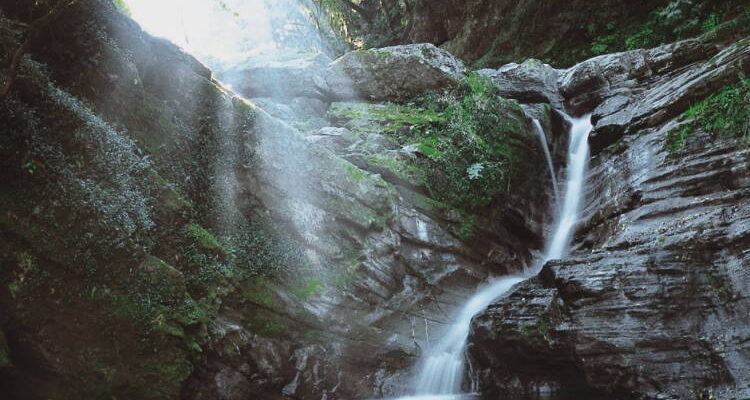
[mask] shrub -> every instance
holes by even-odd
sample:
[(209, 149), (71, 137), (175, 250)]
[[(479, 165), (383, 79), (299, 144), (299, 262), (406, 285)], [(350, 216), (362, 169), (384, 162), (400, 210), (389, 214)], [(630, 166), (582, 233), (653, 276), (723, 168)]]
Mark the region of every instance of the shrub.
[(692, 105), (680, 118), (689, 122), (680, 127), (667, 133), (665, 148), (670, 152), (674, 152), (682, 148), (696, 129), (701, 129), (716, 136), (726, 138), (742, 138), (746, 141), (750, 140), (750, 79), (743, 78), (738, 83), (726, 86), (705, 99)]
[(428, 186), (433, 197), (458, 207), (470, 210), (486, 206), (507, 189), (516, 162), (515, 145), (522, 128), (522, 112), (516, 103), (501, 98), (498, 89), (487, 77), (476, 74), (472, 74), (464, 80), (459, 88), (449, 93), (428, 98), (425, 102), (428, 108), (436, 109), (442, 114), (444, 121), (418, 131), (414, 139), (419, 145), (420, 152), (428, 156), (420, 162), (427, 176)]

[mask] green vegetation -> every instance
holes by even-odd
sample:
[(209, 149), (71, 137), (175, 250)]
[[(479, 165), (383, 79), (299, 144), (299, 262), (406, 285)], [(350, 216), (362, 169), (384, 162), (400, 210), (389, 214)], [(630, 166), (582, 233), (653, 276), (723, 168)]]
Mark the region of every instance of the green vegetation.
[(310, 279), (305, 282), (303, 286), (293, 290), (293, 294), (298, 297), (302, 299), (306, 299), (318, 295), (321, 291), (323, 286), (323, 282), (319, 280), (315, 279)]
[(394, 54), (389, 51), (382, 50), (376, 49), (370, 49), (366, 51), (369, 55), (370, 54), (380, 57), (389, 57), (393, 55)]
[(538, 318), (536, 325), (523, 323), (519, 326), (518, 331), (521, 337), (527, 340), (541, 339), (548, 345), (552, 344), (551, 325), (548, 315), (544, 314)]
[(470, 239), (474, 235), (478, 220), (476, 215), (463, 213), (465, 214), (462, 215), (461, 222), (454, 227), (454, 232), (461, 240), (466, 241)]
[(209, 251), (216, 251), (221, 250), (222, 246), (214, 236), (213, 234), (212, 234), (204, 228), (197, 224), (192, 223), (187, 226), (188, 235), (199, 245), (202, 250)]
[[(470, 212), (488, 205), (508, 190), (517, 160), (517, 143), (524, 132), (525, 117), (518, 104), (500, 97), (498, 88), (486, 76), (471, 73), (454, 90), (428, 95), (408, 105), (352, 103), (336, 103), (328, 113), (332, 119), (342, 121), (347, 128), (358, 133), (382, 133), (400, 146), (414, 146), (420, 156), (399, 159), (378, 154), (367, 155), (368, 162), (388, 170), (401, 179), (428, 187), (431, 197), (450, 206)], [(344, 165), (348, 176), (357, 183), (364, 179), (363, 173), (356, 167)], [(470, 223), (460, 229), (465, 234), (470, 233)]]
[(112, 0), (116, 7), (121, 11), (127, 15), (131, 17), (132, 13), (128, 5), (127, 6), (126, 0)]
[(249, 303), (255, 307), (243, 307), (243, 319), (252, 331), (262, 336), (272, 338), (277, 338), (283, 336), (286, 332), (287, 321), (276, 312), (282, 305), (281, 301), (273, 288), (275, 285), (268, 278), (262, 277), (258, 277), (244, 282), (240, 290), (244, 302)]
[(345, 103), (335, 103), (329, 113), (335, 118), (351, 120), (346, 127), (357, 132), (367, 132), (373, 130), (377, 132), (385, 131), (395, 133), (405, 128), (410, 129), (445, 121), (443, 115), (437, 111), (414, 106), (408, 106), (391, 104)]
[(422, 169), (412, 163), (401, 161), (398, 159), (378, 154), (372, 154), (367, 157), (368, 162), (374, 165), (378, 166), (387, 170), (394, 174), (397, 177), (406, 181), (418, 183), (424, 183), (424, 174)]
[(387, 201), (382, 204), (376, 209), (371, 208), (354, 199), (340, 198), (329, 198), (327, 202), (330, 209), (335, 210), (338, 215), (347, 220), (350, 221), (363, 228), (372, 228), (383, 229), (392, 216), (391, 204)]
[(350, 163), (345, 163), (343, 165), (348, 177), (355, 183), (357, 184), (361, 183), (363, 179), (365, 179), (368, 175), (366, 172)]
[(432, 96), (426, 99), (426, 106), (443, 116), (441, 121), (424, 129), (417, 130), (410, 140), (419, 145), (419, 149), (426, 157), (420, 161), (432, 196), (453, 206), (468, 210), (472, 210), (486, 206), (508, 189), (517, 160), (515, 146), (523, 130), (524, 115), (517, 104), (499, 97), (498, 88), (486, 77), (473, 73), (461, 83), (461, 87), (446, 95)]
[(667, 133), (665, 147), (669, 152), (673, 153), (684, 147), (687, 140), (698, 128), (718, 137), (743, 139), (750, 143), (750, 79), (744, 77), (736, 84), (726, 86), (700, 102), (694, 104), (680, 117), (687, 122), (680, 127)]
[(594, 23), (588, 29), (600, 33), (594, 38), (591, 44), (591, 55), (597, 55), (625, 50), (632, 50), (642, 48), (648, 48), (716, 31), (723, 22), (734, 20), (736, 24), (743, 20), (750, 20), (750, 10), (746, 10), (742, 4), (733, 4), (729, 2), (709, 2), (693, 0), (672, 0), (664, 6), (653, 11), (645, 22), (633, 22), (628, 25), (622, 26), (613, 22), (608, 22), (603, 27)]

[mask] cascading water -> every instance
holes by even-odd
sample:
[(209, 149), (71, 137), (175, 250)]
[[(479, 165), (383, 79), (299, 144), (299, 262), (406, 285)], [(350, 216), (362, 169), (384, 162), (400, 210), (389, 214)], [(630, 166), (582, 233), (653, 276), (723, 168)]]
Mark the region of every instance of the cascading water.
[(553, 186), (554, 196), (555, 194), (555, 200), (559, 199), (559, 188), (557, 178), (549, 148), (546, 135), (542, 126), (538, 119), (534, 118), (532, 122), (538, 137), (544, 153)]
[(456, 394), (461, 392), (465, 361), (464, 352), (465, 342), (469, 332), (471, 319), (478, 313), (485, 309), (498, 295), (507, 291), (513, 285), (523, 280), (519, 277), (508, 277), (495, 281), (476, 293), (461, 310), (456, 319), (454, 324), (447, 329), (446, 333), (435, 346), (431, 348), (429, 354), (424, 360), (416, 384), (416, 394)]
[(539, 263), (539, 268), (552, 259), (558, 259), (567, 256), (575, 226), (579, 219), (581, 205), (584, 195), (586, 172), (589, 156), (588, 136), (593, 128), (590, 119), (591, 115), (586, 115), (580, 118), (575, 119), (567, 117), (571, 124), (567, 163), (567, 181), (565, 187), (565, 193), (562, 199), (562, 205), (559, 209), (555, 219), (555, 226), (552, 237), (547, 241), (547, 246), (541, 263)]
[[(405, 397), (401, 399), (419, 400), (456, 399), (463, 397), (461, 393), (465, 367), (465, 348), (472, 318), (484, 309), (493, 301), (507, 292), (514, 285), (531, 276), (536, 275), (547, 261), (567, 256), (575, 226), (579, 218), (582, 200), (584, 196), (587, 163), (589, 156), (588, 136), (592, 128), (589, 114), (580, 118), (567, 118), (571, 124), (566, 173), (567, 177), (564, 196), (556, 199), (563, 202), (556, 209), (553, 234), (548, 239), (544, 254), (525, 278), (512, 276), (498, 279), (478, 291), (459, 312), (454, 323), (446, 328), (444, 335), (436, 344), (428, 349), (419, 367), (419, 371), (415, 384), (414, 396)], [(542, 132), (543, 146), (546, 150), (546, 139), (540, 124), (535, 120), (535, 128)], [(547, 154), (547, 158), (551, 169), (551, 157)]]

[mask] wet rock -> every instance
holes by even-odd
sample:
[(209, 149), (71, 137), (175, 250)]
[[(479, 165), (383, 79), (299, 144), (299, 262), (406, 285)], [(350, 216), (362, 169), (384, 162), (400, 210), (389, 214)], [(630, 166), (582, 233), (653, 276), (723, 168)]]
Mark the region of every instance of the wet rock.
[(404, 101), (424, 94), (429, 91), (448, 88), (454, 85), (465, 76), (466, 69), (462, 62), (445, 51), (430, 44), (413, 44), (350, 52), (338, 59), (331, 65), (326, 73), (326, 81), (332, 98), (345, 99), (362, 98), (370, 100)]
[(515, 99), (523, 103), (549, 103), (557, 109), (563, 109), (563, 98), (560, 93), (558, 81), (562, 71), (554, 68), (537, 60), (530, 59), (520, 64), (513, 63), (504, 66), (496, 70), (488, 69), (479, 70), (478, 73), (489, 77), (499, 88), (502, 96)]
[(304, 132), (319, 129), (326, 126), (327, 122), (324, 116), (329, 104), (317, 98), (305, 97), (296, 97), (287, 99), (271, 98), (266, 97), (262, 98), (254, 98), (250, 99), (253, 103), (275, 117), (286, 122), (296, 128)]
[(623, 153), (598, 155), (593, 162), (588, 208), (591, 213), (578, 234), (579, 249), (567, 260), (549, 262), (539, 276), (520, 285), (514, 292), (494, 304), (474, 321), (469, 352), (479, 373), (482, 392), (497, 395), (534, 393), (543, 389), (561, 393), (573, 391), (578, 399), (633, 395), (648, 398), (692, 398), (706, 396), (724, 400), (750, 396), (746, 377), (750, 370), (744, 361), (750, 354), (746, 342), (750, 336), (747, 309), (750, 305), (747, 282), (750, 215), (750, 177), (748, 149), (734, 141), (703, 142), (683, 152), (679, 159), (670, 158), (663, 149), (664, 135), (673, 125), (651, 130), (631, 139)]
[(227, 368), (223, 369), (215, 376), (216, 392), (220, 399), (225, 400), (241, 400), (246, 399), (253, 394), (253, 391), (245, 376), (244, 376), (239, 372)]
[(328, 90), (324, 72), (332, 60), (323, 54), (317, 54), (312, 56), (294, 53), (285, 54), (283, 58), (271, 59), (262, 56), (250, 57), (246, 60), (237, 64), (225, 67), (218, 71), (218, 75), (222, 81), (228, 84), (237, 92), (248, 98), (264, 97), (279, 98), (297, 98), (301, 97), (316, 98), (324, 98)]
[(9, 350), (6, 338), (2, 328), (0, 328), (0, 369), (11, 365), (11, 359)]
[(750, 45), (744, 40), (721, 50), (706, 39), (692, 39), (647, 50), (638, 50), (596, 57), (572, 67), (563, 74), (560, 80), (560, 90), (565, 98), (567, 108), (574, 113), (588, 112), (592, 110), (595, 128), (590, 137), (592, 153), (596, 154), (625, 135), (650, 126), (655, 126), (677, 116), (688, 108), (691, 103), (727, 84), (736, 81), (739, 71), (746, 71), (750, 62)]

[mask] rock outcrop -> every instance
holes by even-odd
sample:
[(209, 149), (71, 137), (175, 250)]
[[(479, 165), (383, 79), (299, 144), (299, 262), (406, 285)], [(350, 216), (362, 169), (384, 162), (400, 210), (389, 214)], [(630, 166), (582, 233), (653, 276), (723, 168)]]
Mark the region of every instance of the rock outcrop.
[(221, 81), (231, 86), (233, 90), (242, 93), (248, 98), (268, 97), (283, 98), (325, 98), (330, 91), (326, 79), (325, 72), (332, 60), (323, 54), (307, 55), (293, 53), (285, 54), (281, 57), (269, 58), (261, 56), (223, 67), (220, 76)]
[(336, 60), (327, 73), (326, 80), (332, 97), (343, 99), (361, 98), (377, 101), (404, 101), (431, 91), (443, 90), (457, 84), (459, 80), (465, 77), (466, 69), (461, 61), (444, 50), (429, 44), (414, 44), (351, 52)]
[[(748, 42), (708, 37), (653, 49), (602, 56), (561, 71), (534, 60), (473, 74), (448, 52), (427, 43), (348, 53), (334, 62), (325, 57), (270, 63), (244, 63), (216, 73), (245, 99), (229, 91), (205, 66), (166, 41), (149, 36), (108, 2), (82, 0), (67, 8), (32, 44), (0, 116), (0, 393), (12, 399), (134, 398), (139, 399), (360, 399), (401, 395), (423, 344), (451, 319), (452, 311), (488, 276), (519, 272), (541, 249), (552, 193), (542, 150), (531, 125), (531, 116), (541, 121), (559, 171), (567, 122), (554, 108), (594, 112), (592, 183), (586, 215), (571, 259), (551, 261), (539, 276), (522, 284), (475, 320), (470, 351), (483, 393), (489, 396), (567, 391), (579, 396), (747, 398), (748, 388), (748, 148), (734, 140), (715, 141), (708, 133), (696, 133), (676, 156), (663, 149), (668, 132), (687, 123), (677, 117), (693, 102), (748, 72)], [(452, 132), (475, 132), (466, 108), (445, 109), (442, 101), (453, 105), (474, 102), (481, 114), (497, 117), (490, 136), (469, 135), (458, 149), (491, 150), (508, 157), (461, 166), (454, 176), (469, 177), (465, 191), (474, 190), (490, 163), (505, 165), (503, 186), (470, 208), (436, 192), (424, 165), (437, 169), (448, 122), (467, 123)], [(28, 19), (40, 12), (37, 4), (0, 0), (0, 48), (4, 63), (19, 45)], [(498, 15), (470, 7), (466, 13), (483, 16), (477, 30)], [(450, 9), (451, 2), (433, 2), (429, 7)]]
[[(236, 399), (245, 398), (346, 399), (395, 395), (409, 374), (424, 336), (447, 322), (452, 308), (490, 274), (518, 271), (532, 257), (528, 242), (539, 246), (547, 211), (546, 173), (537, 140), (517, 103), (506, 102), (507, 110), (495, 110), (519, 126), (514, 149), (522, 160), (535, 160), (518, 172), (519, 182), (534, 182), (470, 215), (433, 199), (422, 180), (413, 180), (399, 169), (425, 154), (393, 144), (394, 128), (390, 121), (354, 114), (342, 118), (326, 101), (332, 97), (350, 98), (354, 93), (328, 80), (323, 84), (309, 71), (366, 68), (373, 73), (354, 77), (355, 89), (373, 99), (405, 100), (456, 86), (466, 73), (461, 62), (431, 44), (384, 49), (388, 54), (351, 53), (325, 69), (296, 64), (224, 71), (241, 78), (230, 85), (256, 100), (256, 105), (229, 92), (205, 66), (166, 41), (149, 36), (108, 2), (82, 0), (67, 8), (32, 44), (1, 115), (2, 211), (0, 218), (0, 388), (10, 399), (125, 398), (152, 399)], [(8, 56), (18, 47), (32, 4), (0, 1), (2, 54)], [(262, 86), (253, 78), (289, 72), (312, 85), (311, 90)], [(415, 123), (406, 121), (397, 130), (407, 133)], [(394, 107), (385, 102), (368, 106)]]
[(748, 285), (750, 237), (750, 154), (743, 139), (717, 139), (706, 133), (696, 133), (677, 154), (667, 150), (668, 133), (685, 123), (678, 118), (688, 106), (748, 73), (750, 44), (746, 39), (723, 47), (703, 38), (652, 49), (598, 57), (576, 65), (562, 74), (560, 90), (570, 108), (580, 111), (594, 109), (595, 128), (591, 138), (593, 154), (585, 219), (576, 236), (577, 247), (568, 259), (549, 262), (538, 276), (519, 285), (511, 294), (495, 303), (473, 322), (470, 351), (483, 394), (491, 396), (517, 395), (542, 395), (549, 392), (581, 398), (742, 399), (750, 397), (750, 387), (747, 383), (750, 333)]

